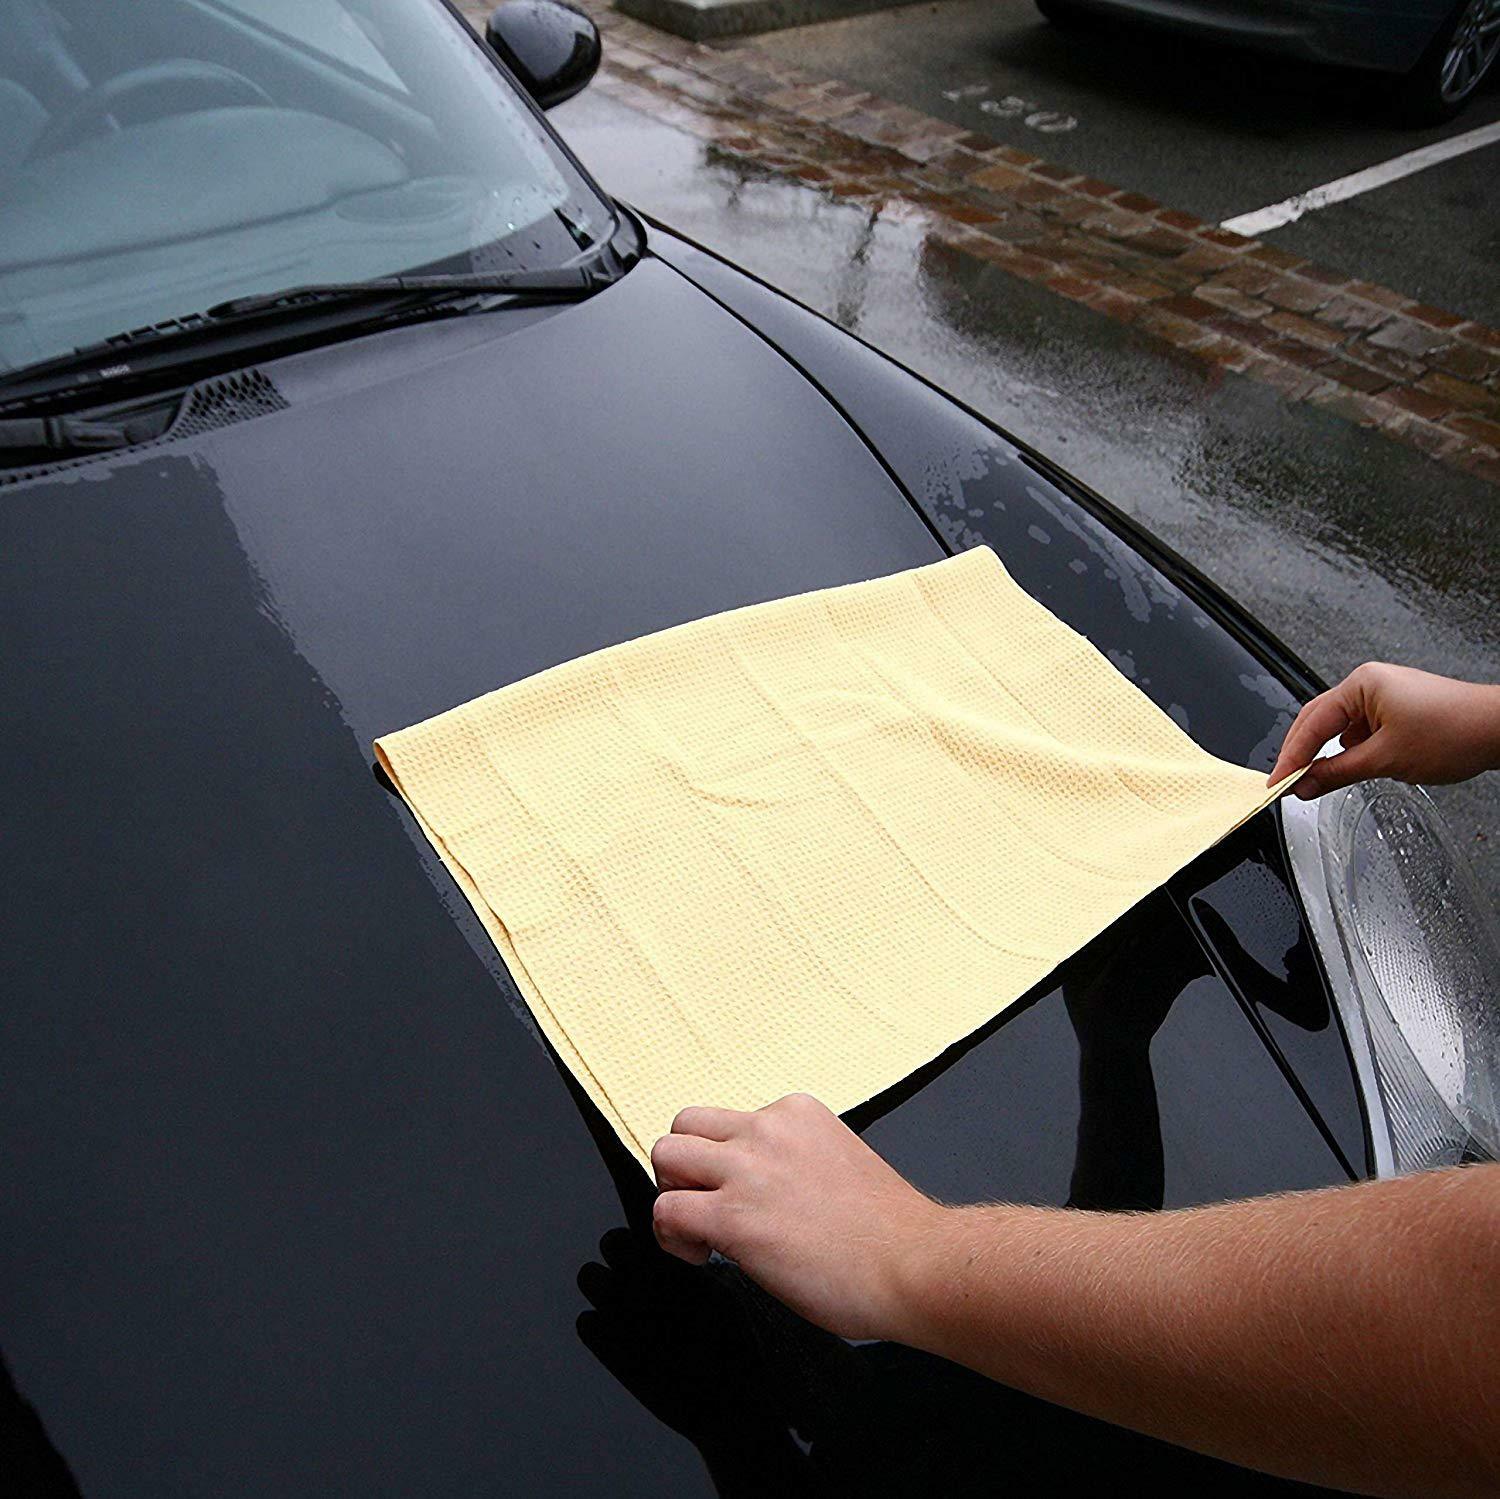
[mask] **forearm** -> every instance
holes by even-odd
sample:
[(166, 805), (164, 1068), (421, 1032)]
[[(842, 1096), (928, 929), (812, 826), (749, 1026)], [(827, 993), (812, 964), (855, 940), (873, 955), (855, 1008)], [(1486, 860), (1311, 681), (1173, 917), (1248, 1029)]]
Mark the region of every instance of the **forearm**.
[(1483, 770), (1491, 771), (1500, 770), (1500, 684), (1478, 684), (1475, 689), (1477, 731), (1476, 738), (1478, 742), (1477, 755)]
[(1500, 1348), (1500, 1166), (1479, 1168), (1162, 1214), (1118, 1215), (1010, 1207), (947, 1209), (931, 1217), (906, 1260), (895, 1336), (1057, 1403), (1228, 1459), (1296, 1477), (1373, 1493), (1438, 1495), (1500, 1493), (1500, 1404), (1491, 1377)]

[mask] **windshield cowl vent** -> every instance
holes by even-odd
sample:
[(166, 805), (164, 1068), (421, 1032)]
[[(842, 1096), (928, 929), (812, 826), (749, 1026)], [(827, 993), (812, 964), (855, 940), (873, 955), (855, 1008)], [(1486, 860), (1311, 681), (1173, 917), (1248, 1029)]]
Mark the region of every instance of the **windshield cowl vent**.
[(62, 458), (54, 462), (13, 469), (0, 468), (0, 488), (110, 459), (119, 459), (257, 417), (288, 409), (288, 403), (268, 376), (253, 368), (208, 380), (189, 388), (162, 436), (105, 453)]
[(286, 409), (288, 404), (270, 379), (260, 371), (252, 369), (217, 378), (192, 387), (187, 394), (179, 412), (161, 441), (170, 441), (199, 435), (204, 432)]

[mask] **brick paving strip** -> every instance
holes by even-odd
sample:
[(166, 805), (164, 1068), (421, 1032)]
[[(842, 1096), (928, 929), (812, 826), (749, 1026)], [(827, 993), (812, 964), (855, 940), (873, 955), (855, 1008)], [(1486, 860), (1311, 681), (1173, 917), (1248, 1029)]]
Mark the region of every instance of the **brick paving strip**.
[[(803, 181), (836, 199), (877, 207), (902, 199), (928, 214), (931, 235), (958, 251), (1148, 333), (1208, 364), (1264, 381), (1290, 400), (1304, 401), (1402, 441), (1500, 485), (1500, 331), (1227, 231), (1145, 197), (837, 82), (819, 79), (748, 48), (698, 45), (624, 16), (599, 0), (572, 0), (594, 18), (605, 35), (604, 63), (595, 86), (622, 102), (761, 168)], [(460, 6), (481, 28), (489, 7), (465, 2)]]

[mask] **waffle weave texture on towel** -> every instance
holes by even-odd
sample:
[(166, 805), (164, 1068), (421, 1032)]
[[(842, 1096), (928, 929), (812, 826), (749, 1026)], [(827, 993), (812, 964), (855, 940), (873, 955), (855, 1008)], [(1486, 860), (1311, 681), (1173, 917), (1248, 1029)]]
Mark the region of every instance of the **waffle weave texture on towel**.
[(749, 1109), (802, 1090), (842, 1112), (891, 1086), (993, 1017), (1165, 879), (1275, 797), (1260, 774), (1209, 756), (1082, 637), (1016, 586), (992, 550), (982, 547), (913, 571), (733, 610), (602, 650), (505, 687), (378, 741), (376, 753), (483, 922), (546, 1035), (639, 1161), (687, 1104)]

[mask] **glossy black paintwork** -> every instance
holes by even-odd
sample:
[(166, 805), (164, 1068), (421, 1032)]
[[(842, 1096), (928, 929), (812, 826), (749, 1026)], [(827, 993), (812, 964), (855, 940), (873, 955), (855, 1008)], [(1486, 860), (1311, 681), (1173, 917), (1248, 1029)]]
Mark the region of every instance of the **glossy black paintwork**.
[[(16, 1379), (89, 1496), (651, 1494), (798, 1492), (992, 1492), (1003, 1459), (1037, 1492), (1064, 1492), (1117, 1468), (1223, 1486), (1266, 1484), (1058, 1412), (903, 1350), (849, 1347), (814, 1333), (751, 1292), (729, 1269), (681, 1273), (627, 1238), (593, 1264), (600, 1235), (649, 1208), (650, 1188), (549, 1058), (486, 938), (401, 806), (370, 774), (371, 738), (572, 655), (711, 611), (918, 564), (941, 555), (937, 530), (994, 540), (1019, 577), (1179, 709), (1209, 747), (1263, 757), (1287, 710), (1233, 636), (1013, 450), (940, 433), (941, 401), (902, 403), (853, 342), (839, 401), (882, 446), (883, 459), (789, 359), (662, 261), (648, 259), (590, 302), (393, 331), (266, 366), (288, 409), (205, 435), (0, 488), (0, 624), (6, 644), (4, 746), (10, 795), (0, 969), (0, 1128), (8, 1169), (0, 1206), (0, 1338)], [(1332, 1086), (1289, 1086), (1282, 1061), (1320, 1069), (1330, 1025), (1270, 882), (1284, 880), (1267, 818), (1104, 935), (1031, 998), (858, 1116), (870, 1140), (930, 1192), (1112, 1207), (1167, 1205), (1342, 1179), (1343, 1104)], [(1235, 883), (1245, 865), (1269, 872), (1247, 897)], [(1283, 925), (1259, 936), (1267, 898)]]

